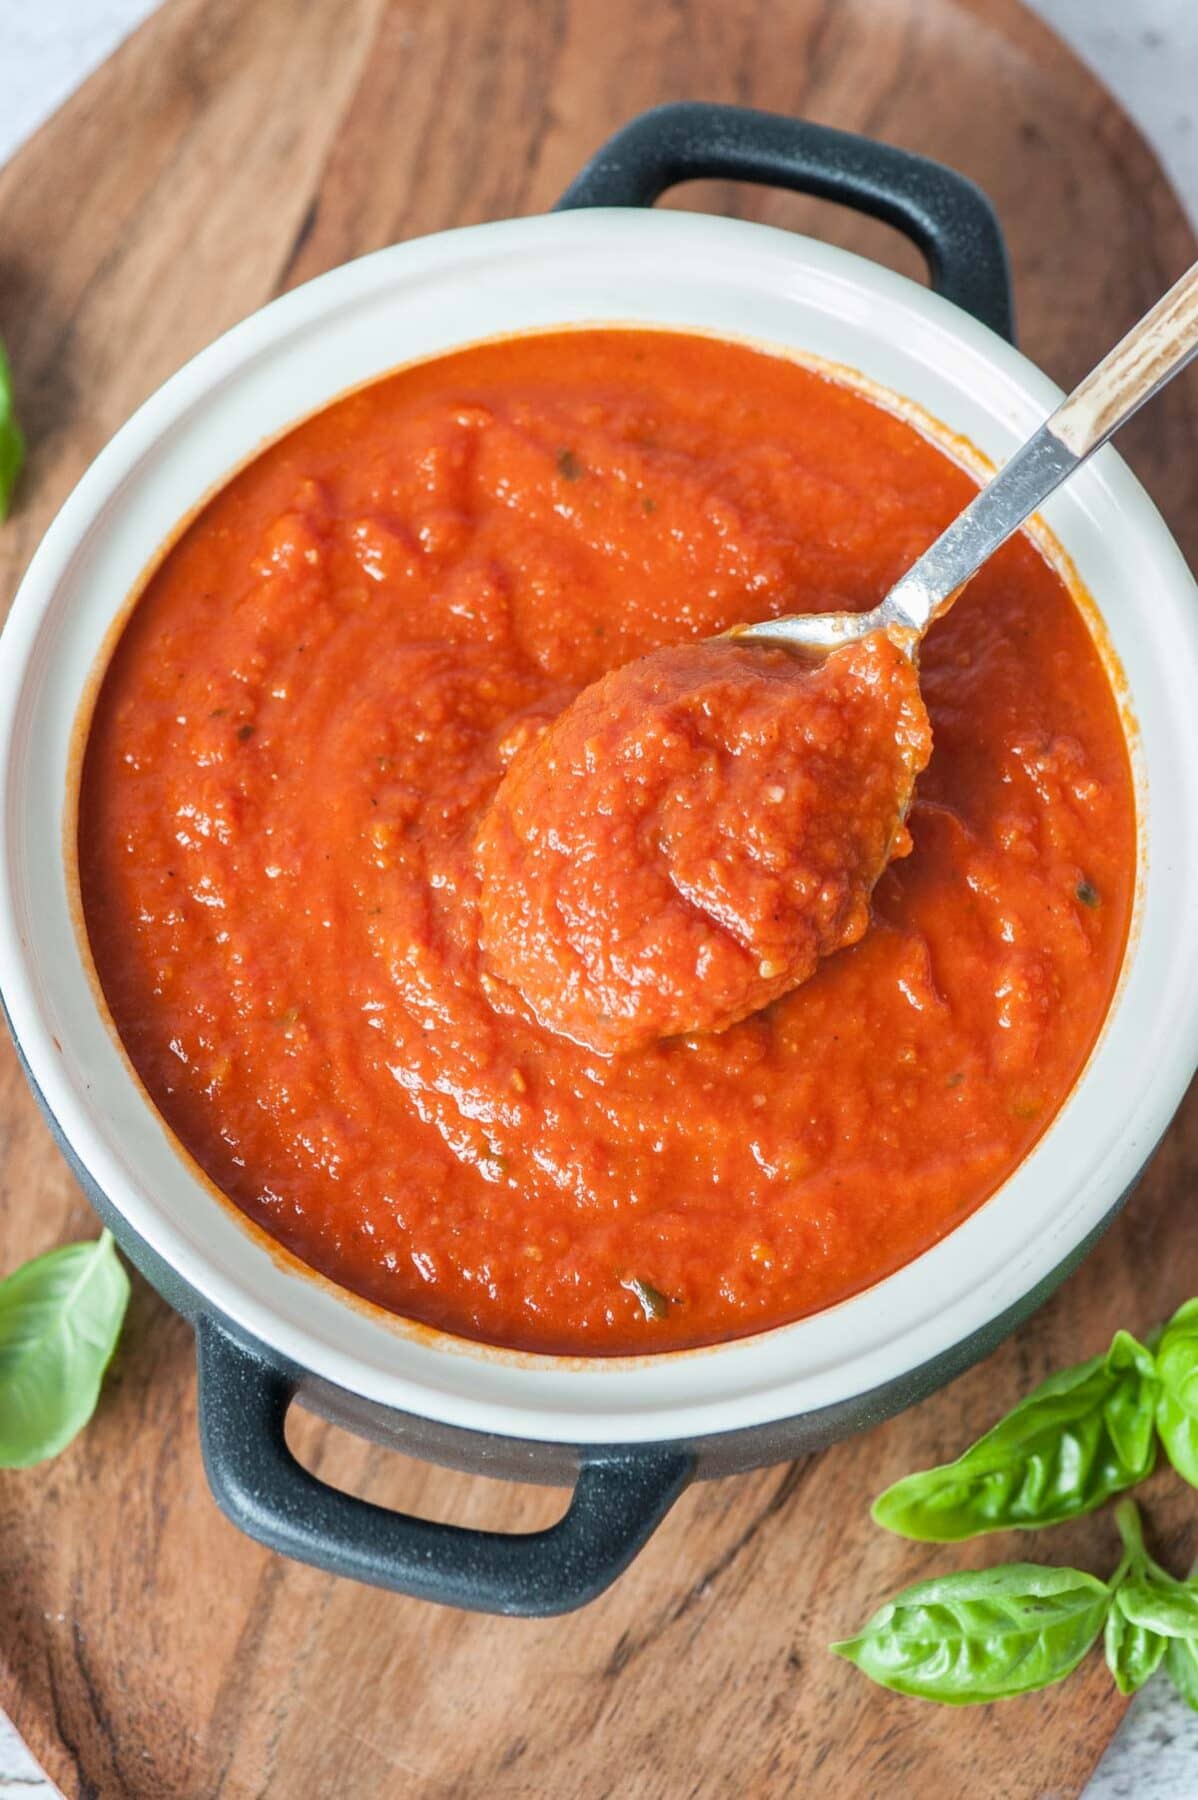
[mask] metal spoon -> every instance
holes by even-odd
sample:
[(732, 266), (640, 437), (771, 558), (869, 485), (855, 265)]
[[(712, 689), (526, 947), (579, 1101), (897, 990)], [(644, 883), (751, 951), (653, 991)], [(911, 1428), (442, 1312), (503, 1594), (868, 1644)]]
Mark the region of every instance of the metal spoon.
[(791, 615), (735, 628), (728, 634), (743, 642), (784, 645), (816, 657), (882, 629), (914, 659), (928, 627), (948, 610), (967, 581), (1048, 496), (1117, 431), (1150, 398), (1198, 354), (1198, 266), (1197, 262), (1107, 355), (962, 511), (875, 608), (867, 612)]

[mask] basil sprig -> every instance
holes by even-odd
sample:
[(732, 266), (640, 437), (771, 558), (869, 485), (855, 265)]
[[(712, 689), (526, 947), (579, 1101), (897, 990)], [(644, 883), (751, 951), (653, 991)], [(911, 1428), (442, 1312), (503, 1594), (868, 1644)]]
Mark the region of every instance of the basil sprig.
[(1122, 1499), (1114, 1514), (1122, 1539), (1122, 1561), (1112, 1577), (1113, 1606), (1106, 1620), (1106, 1658), (1121, 1694), (1133, 1694), (1163, 1661), (1170, 1679), (1187, 1706), (1198, 1712), (1198, 1579), (1178, 1580), (1147, 1554), (1138, 1509), (1133, 1499)]
[(115, 1348), (129, 1298), (129, 1281), (107, 1229), (97, 1241), (69, 1245), (25, 1264), (0, 1282), (0, 1467), (21, 1468), (57, 1455), (92, 1417), (105, 1371)]
[(1188, 1581), (1177, 1580), (1146, 1552), (1136, 1503), (1125, 1499), (1116, 1510), (1116, 1519), (1124, 1544), (1124, 1556), (1111, 1582), (1113, 1601), (1106, 1625), (1106, 1657), (1121, 1693), (1135, 1692), (1163, 1662), (1176, 1690), (1191, 1708), (1198, 1712), (1198, 1581), (1193, 1573)]
[(1124, 1551), (1109, 1582), (1079, 1570), (1020, 1563), (947, 1575), (913, 1584), (880, 1609), (857, 1636), (830, 1647), (877, 1683), (895, 1692), (952, 1705), (986, 1703), (1044, 1689), (1068, 1676), (1102, 1635), (1109, 1668), (1121, 1693), (1134, 1694), (1164, 1661), (1181, 1695), (1198, 1711), (1198, 1583), (1176, 1581), (1147, 1553), (1136, 1503), (1125, 1499), (1115, 1511)]
[(1106, 1354), (1051, 1376), (955, 1462), (907, 1476), (882, 1493), (871, 1510), (876, 1524), (921, 1541), (951, 1542), (1002, 1529), (1042, 1527), (1090, 1512), (1152, 1472), (1156, 1453), (1154, 1426), (1160, 1388), (1153, 1354), (1127, 1332), (1119, 1331)]
[(1080, 1570), (1020, 1563), (976, 1572), (961, 1572), (917, 1583), (880, 1609), (856, 1637), (830, 1646), (878, 1684), (899, 1693), (954, 1705), (983, 1703), (1036, 1691), (1071, 1674), (1103, 1631), (1112, 1601), (1109, 1585)]
[(1113, 1599), (1107, 1615), (1104, 1638), (1106, 1659), (1120, 1693), (1129, 1695), (1137, 1691), (1159, 1667), (1166, 1653), (1168, 1639), (1151, 1626), (1127, 1616), (1124, 1597), (1127, 1591), (1162, 1577), (1171, 1580), (1146, 1552), (1138, 1510), (1134, 1502), (1126, 1499), (1117, 1506), (1115, 1517), (1124, 1545), (1124, 1555), (1110, 1583)]
[(0, 344), (0, 521), (7, 515), (13, 489), (25, 460), (25, 445), (24, 438), (15, 416), (10, 367), (2, 344)]
[[(1198, 1570), (1187, 1582), (1175, 1578), (1148, 1554), (1134, 1501), (1123, 1499), (1115, 1513), (1124, 1548), (1120, 1563), (1108, 1583), (1083, 1572), (1022, 1563), (938, 1577), (906, 1589), (875, 1615), (858, 1635), (831, 1647), (876, 1681), (895, 1691), (958, 1706), (1039, 1690), (1069, 1674), (1101, 1633), (1109, 1669), (1121, 1693), (1134, 1694), (1163, 1663), (1181, 1697), (1198, 1712)], [(1198, 1488), (1198, 1299), (1193, 1299), (1145, 1344), (1121, 1330), (1105, 1354), (1051, 1376), (954, 1462), (912, 1474), (889, 1487), (873, 1504), (874, 1522), (917, 1541), (951, 1542), (1002, 1529), (1045, 1527), (1089, 1512), (1152, 1473), (1159, 1441), (1176, 1471)]]

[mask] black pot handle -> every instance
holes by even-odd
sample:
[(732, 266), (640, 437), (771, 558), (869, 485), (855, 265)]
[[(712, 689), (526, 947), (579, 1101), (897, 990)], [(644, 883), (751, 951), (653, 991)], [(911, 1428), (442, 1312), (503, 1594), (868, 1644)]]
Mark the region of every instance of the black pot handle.
[(933, 289), (1014, 343), (1013, 301), (1005, 241), (990, 201), (972, 181), (936, 161), (861, 136), (785, 116), (722, 104), (682, 102), (657, 107), (634, 118), (603, 146), (564, 193), (557, 208), (651, 206), (669, 187), (694, 178), (722, 178), (776, 186), (843, 203), (895, 226), (917, 244), (927, 260)]
[(584, 1605), (603, 1591), (641, 1549), (692, 1476), (692, 1459), (682, 1452), (658, 1447), (580, 1451), (581, 1466), (569, 1508), (559, 1523), (535, 1533), (513, 1534), (467, 1529), (389, 1511), (322, 1483), (293, 1457), (285, 1440), (285, 1422), (296, 1384), (207, 1317), (196, 1322), (200, 1435), (206, 1472), (216, 1500), (229, 1519), (249, 1536), (300, 1562), (410, 1596), (479, 1612), (528, 1617), (556, 1616)]

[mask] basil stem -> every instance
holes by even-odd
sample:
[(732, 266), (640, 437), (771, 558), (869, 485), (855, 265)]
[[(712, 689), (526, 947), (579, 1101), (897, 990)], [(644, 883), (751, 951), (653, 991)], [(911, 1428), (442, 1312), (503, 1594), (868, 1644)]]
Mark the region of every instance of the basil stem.
[(111, 1235), (106, 1229), (97, 1241), (65, 1246), (26, 1264), (0, 1282), (0, 1467), (25, 1467), (58, 1454), (92, 1417), (104, 1372), (115, 1348), (129, 1297), (129, 1280), (115, 1252)]
[(1198, 1300), (1192, 1299), (1183, 1305), (1165, 1327), (1156, 1352), (1156, 1363), (1160, 1384), (1156, 1418), (1158, 1431), (1168, 1457), (1174, 1468), (1192, 1485), (1198, 1486)]
[(914, 1584), (881, 1609), (855, 1638), (830, 1646), (878, 1684), (900, 1693), (954, 1705), (988, 1702), (1042, 1689), (1062, 1679), (1075, 1669), (1103, 1630), (1112, 1598), (1107, 1584), (1080, 1570), (1014, 1564), (977, 1572), (963, 1572)]
[(1156, 1453), (1154, 1426), (1158, 1387), (1153, 1354), (1129, 1334), (1117, 1332), (1106, 1354), (1051, 1376), (955, 1462), (907, 1476), (875, 1500), (871, 1515), (880, 1526), (917, 1540), (951, 1542), (1002, 1529), (1041, 1527), (1089, 1512), (1151, 1473)]
[(1124, 1545), (1124, 1555), (1109, 1585), (1116, 1599), (1107, 1613), (1104, 1638), (1106, 1661), (1120, 1692), (1126, 1696), (1138, 1691), (1161, 1664), (1168, 1646), (1168, 1639), (1150, 1626), (1132, 1622), (1122, 1610), (1120, 1596), (1129, 1582), (1143, 1579), (1149, 1570), (1157, 1567), (1148, 1555), (1144, 1544), (1138, 1509), (1132, 1500), (1123, 1500), (1116, 1509), (1116, 1520)]
[(0, 344), (0, 520), (4, 519), (8, 512), (12, 493), (25, 459), (25, 442), (15, 416), (10, 367), (2, 344)]

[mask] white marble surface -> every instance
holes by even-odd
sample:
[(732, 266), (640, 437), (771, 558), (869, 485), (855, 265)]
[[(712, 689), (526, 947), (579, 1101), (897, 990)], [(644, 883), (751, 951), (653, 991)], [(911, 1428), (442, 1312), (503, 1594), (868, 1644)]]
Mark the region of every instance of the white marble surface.
[[(1118, 95), (1153, 144), (1191, 216), (1198, 222), (1198, 0), (1028, 0), (1086, 59)], [(154, 6), (154, 0), (21, 0), (0, 0), (0, 164), (63, 100), (76, 86)], [(1087, 1791), (1087, 1800), (1194, 1800), (1198, 1793), (1198, 1716), (1187, 1712), (1158, 1675), (1137, 1699)], [(0, 1712), (0, 1800), (49, 1800), (52, 1791)]]

